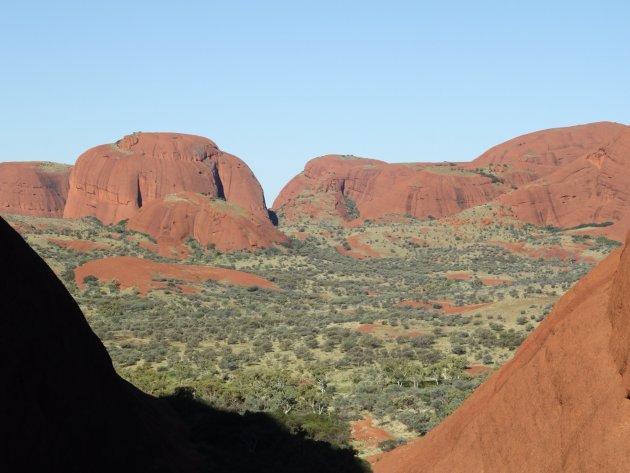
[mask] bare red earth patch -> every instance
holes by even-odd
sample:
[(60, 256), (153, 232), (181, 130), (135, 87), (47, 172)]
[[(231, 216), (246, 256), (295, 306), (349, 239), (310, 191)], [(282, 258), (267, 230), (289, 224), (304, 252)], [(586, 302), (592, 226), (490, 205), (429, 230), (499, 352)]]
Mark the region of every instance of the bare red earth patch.
[(450, 273), (446, 275), (447, 279), (456, 280), (470, 280), (472, 275), (468, 272), (460, 272), (458, 273)]
[(98, 244), (94, 242), (86, 240), (70, 240), (52, 239), (48, 239), (49, 242), (65, 248), (70, 249), (77, 252), (87, 252), (95, 250), (104, 250), (112, 248), (107, 245)]
[(383, 429), (373, 426), (372, 422), (373, 420), (371, 416), (367, 416), (363, 419), (352, 423), (352, 436), (353, 440), (359, 441), (371, 446), (375, 446), (385, 440), (392, 438), (390, 434)]
[[(248, 273), (229, 269), (205, 266), (186, 265), (170, 263), (162, 263), (150, 260), (128, 256), (115, 257), (93, 260), (75, 269), (75, 279), (77, 284), (82, 290), (85, 286), (84, 278), (90, 274), (101, 280), (107, 281), (116, 280), (122, 289), (133, 287), (137, 288), (143, 295), (152, 290), (167, 287), (169, 283), (155, 279), (167, 278), (196, 283), (212, 280), (233, 285), (246, 286), (257, 286), (261, 288), (278, 289), (276, 285), (264, 278)], [(189, 293), (196, 289), (183, 285), (179, 285), (184, 292)]]

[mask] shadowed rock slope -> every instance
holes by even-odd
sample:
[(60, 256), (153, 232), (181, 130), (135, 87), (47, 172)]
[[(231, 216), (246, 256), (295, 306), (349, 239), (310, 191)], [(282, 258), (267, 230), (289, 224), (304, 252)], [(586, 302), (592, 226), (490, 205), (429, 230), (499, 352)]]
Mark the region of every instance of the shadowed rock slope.
[(105, 348), (91, 330), (77, 305), (51, 270), (6, 222), (0, 218), (0, 240), (2, 244), (2, 263), (0, 271), (0, 352), (3, 362), (3, 384), (0, 393), (0, 435), (3, 439), (0, 469), (7, 471), (85, 472), (90, 471), (136, 471), (167, 472), (192, 471), (194, 456), (184, 443), (182, 426), (165, 409), (161, 402), (144, 394), (117, 376)]
[(8, 162), (0, 164), (0, 212), (32, 216), (55, 217), (62, 217), (68, 191), (68, 182), (71, 166), (56, 163), (44, 162)]
[(630, 358), (630, 249), (617, 250), (593, 270), (560, 300), (551, 314), (525, 341), (514, 357), (487, 381), (453, 414), (424, 438), (386, 454), (374, 467), (377, 473), (453, 473), (598, 472), (626, 472), (630, 470), (630, 456), (626, 453), (630, 440), (630, 371), (628, 365)]
[(2, 257), (0, 268), (0, 355), (3, 361), (3, 383), (0, 392), (0, 471), (64, 473), (107, 472), (192, 472), (235, 473), (241, 472), (306, 473), (363, 473), (370, 470), (366, 464), (355, 457), (353, 450), (333, 448), (327, 443), (310, 440), (300, 433), (294, 434), (265, 413), (240, 414), (218, 410), (195, 398), (190, 389), (182, 388), (180, 393), (166, 399), (156, 399), (143, 393), (116, 375), (105, 348), (91, 330), (78, 306), (51, 270), (6, 222), (0, 218), (0, 237)]

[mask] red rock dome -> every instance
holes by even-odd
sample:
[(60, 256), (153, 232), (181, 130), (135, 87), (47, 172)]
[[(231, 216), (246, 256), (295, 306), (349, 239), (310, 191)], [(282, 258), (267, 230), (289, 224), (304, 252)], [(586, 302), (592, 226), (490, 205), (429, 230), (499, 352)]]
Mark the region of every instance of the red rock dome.
[(6, 162), (0, 164), (0, 212), (32, 216), (55, 217), (62, 217), (68, 191), (68, 182), (71, 166), (56, 163), (44, 162)]
[[(70, 176), (70, 189), (63, 217), (76, 218), (92, 215), (108, 225), (126, 219), (130, 219), (130, 228), (145, 232), (157, 239), (174, 243), (192, 236), (204, 244), (213, 243), (219, 248), (227, 249), (264, 247), (286, 240), (273, 226), (269, 218), (261, 186), (248, 166), (239, 158), (219, 150), (216, 144), (207, 138), (191, 135), (168, 133), (137, 133), (127, 136), (116, 143), (92, 148), (80, 156)], [(210, 204), (211, 199), (220, 200), (229, 205), (230, 213), (224, 205), (219, 212), (219, 203)]]

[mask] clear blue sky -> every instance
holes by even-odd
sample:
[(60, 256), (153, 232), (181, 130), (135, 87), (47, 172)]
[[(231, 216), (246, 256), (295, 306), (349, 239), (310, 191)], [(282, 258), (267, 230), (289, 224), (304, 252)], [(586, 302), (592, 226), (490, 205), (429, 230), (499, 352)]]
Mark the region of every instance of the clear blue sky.
[(263, 185), (269, 206), (282, 186), (313, 157), (329, 153), (354, 154), (392, 162), (415, 161), (471, 160), (491, 146), (522, 133), (545, 128), (603, 120), (630, 122), (630, 1), (342, 1), (118, 1), (3, 1), (0, 17), (0, 161), (48, 160), (72, 163), (83, 150), (135, 131), (173, 131), (205, 135), (249, 164)]

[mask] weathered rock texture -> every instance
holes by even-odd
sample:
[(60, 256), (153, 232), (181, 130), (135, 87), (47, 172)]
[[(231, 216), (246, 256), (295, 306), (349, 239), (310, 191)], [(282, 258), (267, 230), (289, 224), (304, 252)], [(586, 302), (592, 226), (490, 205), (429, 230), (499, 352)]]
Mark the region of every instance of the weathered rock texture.
[(78, 306), (54, 274), (5, 221), (0, 218), (0, 240), (2, 244), (2, 264), (0, 268), (0, 355), (3, 361), (3, 384), (0, 393), (0, 435), (3, 439), (0, 465), (4, 471), (88, 472), (135, 471), (169, 472), (190, 471), (194, 457), (179, 438), (181, 427), (164, 408), (161, 402), (144, 394), (117, 376), (105, 348), (90, 329)]
[[(70, 189), (63, 217), (76, 218), (92, 215), (108, 225), (128, 218), (132, 228), (148, 233), (156, 239), (182, 240), (192, 235), (204, 244), (213, 243), (223, 249), (264, 247), (285, 239), (273, 226), (269, 218), (261, 186), (247, 165), (236, 157), (219, 150), (216, 144), (210, 140), (199, 136), (169, 133), (137, 133), (125, 137), (115, 144), (96, 146), (79, 157), (70, 177)], [(225, 201), (234, 212), (230, 212), (219, 204), (211, 204), (210, 199)], [(184, 198), (178, 193), (187, 193)]]
[(274, 208), (286, 223), (304, 220), (331, 220), (344, 223), (384, 217), (390, 214), (415, 216), (423, 219), (432, 216), (437, 218), (457, 213), (467, 208), (495, 201), (512, 209), (516, 218), (539, 225), (550, 225), (567, 227), (609, 221), (616, 224), (601, 232), (621, 240), (630, 226), (630, 215), (627, 211), (629, 177), (626, 169), (630, 163), (629, 128), (617, 123), (603, 122), (541, 131), (519, 137), (494, 147), (470, 163), (430, 164), (426, 163), (390, 164), (375, 160), (335, 155), (320, 157), (307, 163), (305, 170), (286, 185), (274, 203)]
[(585, 223), (598, 222), (596, 223), (611, 222), (615, 224), (602, 230), (609, 236), (621, 241), (630, 227), (630, 127), (624, 127), (622, 133), (608, 143), (591, 152), (574, 159), (545, 177), (501, 197), (499, 201), (512, 209), (514, 214), (518, 219), (538, 225), (551, 225), (559, 227), (571, 227)]
[(66, 165), (46, 162), (7, 162), (0, 164), (0, 212), (32, 216), (55, 217), (62, 217), (68, 193), (68, 181), (71, 167)]
[[(327, 155), (308, 162), (303, 172), (291, 180), (280, 193), (272, 207), (289, 222), (304, 218), (317, 220), (330, 219), (341, 221), (350, 221), (357, 217), (361, 220), (383, 217), (389, 214), (414, 216), (420, 218), (439, 217), (456, 213), (473, 206), (485, 203), (501, 194), (503, 186), (494, 184), (491, 179), (462, 169), (458, 166), (416, 163), (402, 164), (390, 164), (376, 160), (337, 155)], [(358, 213), (352, 212), (355, 206)]]
[(630, 456), (626, 453), (630, 440), (630, 372), (627, 367), (630, 356), (630, 250), (627, 245), (623, 251), (617, 250), (592, 271), (560, 300), (551, 314), (524, 342), (513, 359), (492, 376), (453, 414), (424, 438), (388, 453), (375, 466), (375, 473), (458, 473), (601, 472), (626, 472), (630, 470)]
[(543, 130), (520, 136), (493, 147), (474, 160), (469, 167), (492, 166), (506, 182), (519, 186), (532, 181), (556, 171), (560, 167), (564, 167), (585, 154), (596, 151), (599, 147), (613, 140), (624, 131), (626, 125), (610, 122), (598, 122), (589, 124)]
[(276, 229), (267, 218), (260, 218), (236, 205), (223, 200), (198, 194), (182, 192), (153, 201), (143, 207), (129, 220), (128, 228), (146, 233), (157, 239), (161, 255), (168, 256), (183, 241), (191, 237), (198, 241), (202, 246), (213, 245), (220, 251), (231, 251), (237, 249), (247, 249), (254, 250), (271, 246), (275, 243), (282, 243), (288, 241), (285, 235)]

